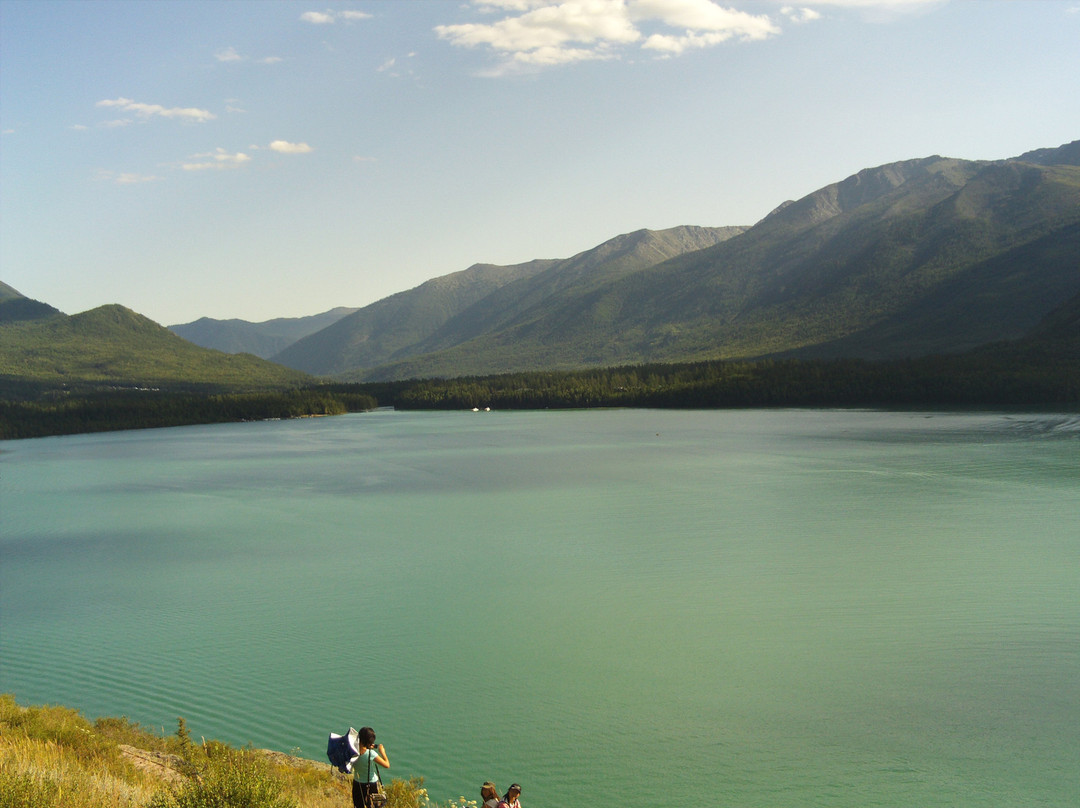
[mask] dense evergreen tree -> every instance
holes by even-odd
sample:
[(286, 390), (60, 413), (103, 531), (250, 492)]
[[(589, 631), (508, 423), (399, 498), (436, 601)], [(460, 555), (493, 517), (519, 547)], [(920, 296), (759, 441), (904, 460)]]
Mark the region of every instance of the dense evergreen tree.
[(0, 401), (0, 440), (125, 429), (152, 428), (196, 424), (291, 418), (339, 414), (373, 409), (377, 404), (371, 396), (353, 391), (311, 388), (279, 393), (246, 393), (206, 395), (153, 391), (123, 390), (77, 394), (48, 395), (34, 400)]

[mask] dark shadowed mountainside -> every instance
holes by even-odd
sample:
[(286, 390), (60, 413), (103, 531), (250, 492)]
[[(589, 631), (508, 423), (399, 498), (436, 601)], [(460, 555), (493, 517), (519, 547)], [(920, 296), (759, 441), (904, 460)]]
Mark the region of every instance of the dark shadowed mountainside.
[(5, 323), (37, 320), (62, 315), (60, 311), (49, 305), (26, 297), (7, 284), (0, 282), (0, 324)]

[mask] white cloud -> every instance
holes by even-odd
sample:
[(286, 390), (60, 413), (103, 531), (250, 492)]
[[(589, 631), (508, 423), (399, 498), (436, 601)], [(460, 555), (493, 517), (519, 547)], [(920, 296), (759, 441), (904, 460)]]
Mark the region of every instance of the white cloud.
[(590, 44), (600, 42), (633, 42), (641, 37), (628, 18), (623, 0), (570, 0), (562, 3), (545, 3), (516, 16), (510, 16), (492, 24), (468, 24), (437, 26), (435, 30), (439, 37), (448, 40), (454, 45), (468, 47), (486, 45), (503, 52), (521, 54), (540, 49), (559, 48), (570, 42)]
[(312, 24), (321, 25), (326, 25), (333, 24), (339, 20), (349, 21), (348, 22), (372, 18), (368, 13), (352, 10), (335, 11), (329, 9), (325, 12), (311, 11), (303, 13), (300, 17), (301, 20)]
[(273, 151), (286, 154), (299, 154), (310, 153), (315, 149), (305, 142), (297, 143), (293, 143), (282, 140), (276, 140), (269, 143), (269, 148)]
[(610, 52), (600, 49), (591, 50), (580, 48), (550, 47), (542, 47), (531, 51), (514, 54), (514, 61), (518, 64), (528, 65), (551, 66), (576, 62), (614, 58)]
[(710, 0), (629, 0), (627, 7), (633, 19), (642, 21), (656, 19), (669, 26), (686, 30), (688, 34), (703, 31), (715, 34), (725, 34), (725, 39), (733, 37), (750, 40), (763, 39), (781, 32), (766, 15), (756, 15), (720, 6)]
[(379, 66), (375, 68), (376, 72), (393, 78), (414, 77), (417, 75), (411, 65), (411, 60), (415, 58), (417, 52), (410, 52), (402, 57), (387, 57)]
[(820, 6), (824, 5), (829, 6), (861, 8), (892, 8), (897, 9), (921, 7), (948, 2), (950, 0), (814, 0), (814, 4)]
[(199, 162), (189, 162), (181, 164), (182, 169), (188, 171), (211, 170), (221, 170), (238, 167), (250, 161), (251, 157), (242, 152), (230, 153), (220, 147), (213, 152), (192, 155), (190, 159)]
[(138, 184), (146, 182), (151, 182), (158, 181), (162, 178), (152, 175), (144, 175), (126, 172), (121, 172), (116, 175), (115, 180), (116, 184)]
[(513, 11), (524, 11), (550, 3), (550, 0), (476, 0), (476, 4), (483, 12), (492, 12), (504, 10)]
[[(815, 7), (827, 7), (841, 9), (849, 9), (859, 12), (864, 19), (873, 22), (890, 22), (912, 13), (925, 13), (937, 6), (947, 4), (951, 0), (812, 0)], [(820, 14), (811, 9), (794, 7), (789, 0), (776, 0), (777, 4), (785, 7), (780, 12), (796, 23), (808, 22), (820, 18)], [(802, 12), (803, 16), (789, 14), (789, 12)], [(805, 16), (808, 11), (810, 16)]]
[[(236, 62), (249, 61), (249, 57), (240, 54), (235, 48), (230, 46), (222, 49), (215, 53), (215, 58), (220, 62)], [(274, 64), (283, 61), (282, 57), (274, 56), (253, 59), (256, 64)]]
[(149, 182), (159, 181), (163, 178), (153, 175), (146, 175), (128, 172), (117, 172), (103, 169), (98, 171), (96, 176), (98, 180), (110, 182), (121, 185), (126, 185), (139, 184)]
[(482, 13), (504, 15), (498, 21), (441, 25), (435, 28), (436, 35), (458, 47), (487, 47), (499, 53), (510, 64), (552, 65), (585, 60), (615, 58), (631, 45), (671, 55), (690, 49), (712, 46), (730, 39), (759, 40), (778, 34), (780, 30), (769, 17), (722, 7), (713, 0), (517, 0), (476, 0), (474, 7)]
[(649, 37), (642, 45), (643, 49), (665, 52), (677, 55), (691, 49), (709, 47), (725, 41), (731, 38), (732, 34), (725, 32), (710, 32), (702, 34), (691, 32), (681, 36), (655, 34)]
[(102, 107), (116, 108), (133, 113), (142, 118), (149, 118), (155, 116), (202, 122), (216, 118), (215, 115), (206, 110), (195, 108), (183, 108), (177, 107), (167, 108), (160, 105), (140, 103), (127, 98), (119, 98), (112, 100), (104, 100), (97, 102), (97, 106)]
[(781, 13), (794, 23), (799, 24), (806, 23), (821, 19), (821, 14), (809, 8), (797, 8), (789, 6), (781, 7)]
[(332, 13), (327, 13), (310, 11), (302, 14), (300, 19), (306, 22), (314, 24), (331, 24), (335, 21)]

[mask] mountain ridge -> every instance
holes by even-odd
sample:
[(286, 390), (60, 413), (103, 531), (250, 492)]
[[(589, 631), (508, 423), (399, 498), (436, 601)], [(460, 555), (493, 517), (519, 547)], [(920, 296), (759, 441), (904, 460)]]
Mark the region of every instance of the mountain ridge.
[(167, 326), (170, 330), (189, 341), (201, 346), (229, 353), (249, 353), (267, 359), (278, 353), (299, 339), (321, 330), (358, 309), (340, 306), (314, 315), (300, 317), (276, 318), (260, 322), (251, 322), (236, 318), (225, 320), (203, 317), (188, 323)]
[(685, 226), (662, 231), (642, 230), (616, 237), (568, 259), (541, 259), (509, 266), (477, 264), (459, 272), (433, 279), (413, 289), (401, 292), (365, 307), (323, 331), (300, 340), (271, 359), (314, 374), (337, 374), (364, 363), (373, 365), (398, 360), (448, 341), (461, 342), (466, 335), (492, 326), (483, 319), (491, 312), (505, 318), (532, 301), (543, 299), (577, 283), (596, 277), (596, 272), (617, 275), (738, 233), (742, 228), (708, 228)]
[[(1017, 338), (1056, 302), (1080, 290), (1073, 225), (1080, 220), (1080, 172), (1074, 164), (1076, 145), (1034, 152), (1039, 160), (967, 161), (933, 156), (867, 169), (778, 208), (748, 230), (729, 240), (606, 282), (530, 323), (519, 323), (428, 354), (378, 368), (357, 369), (348, 378), (378, 379), (481, 374), (542, 367), (569, 368), (617, 363), (822, 354), (826, 345), (868, 358), (959, 351), (990, 338)], [(972, 341), (947, 328), (932, 340), (917, 333), (920, 307), (938, 308), (945, 321), (963, 311), (969, 321), (982, 321), (984, 332)], [(989, 313), (1006, 318), (998, 333), (990, 333)], [(1040, 268), (1018, 266), (1021, 258), (1038, 253)], [(1020, 300), (1022, 316), (1008, 312), (1008, 300)], [(992, 285), (979, 290), (979, 273), (985, 269)], [(1008, 277), (1018, 272), (1030, 276), (1027, 284)]]
[(178, 390), (260, 390), (289, 388), (313, 381), (308, 375), (247, 354), (228, 354), (194, 345), (151, 320), (119, 304), (109, 304), (74, 315), (58, 315), (34, 320), (0, 324), (0, 392), (52, 389), (138, 387)]
[[(321, 316), (332, 322), (296, 340), (263, 365), (246, 367), (250, 377), (286, 378), (285, 364), (300, 371), (292, 380), (317, 375), (355, 381), (486, 374), (538, 369), (562, 370), (639, 363), (780, 357), (881, 359), (957, 352), (1036, 336), (1056, 321), (1055, 344), (1069, 350), (1076, 309), (1080, 280), (1080, 140), (1055, 148), (1037, 149), (1012, 159), (968, 161), (934, 155), (869, 168), (779, 206), (751, 227), (686, 227), (628, 232), (565, 259), (540, 259), (508, 266), (476, 264), (354, 310), (341, 307), (310, 318), (281, 318), (261, 324), (203, 319), (195, 323), (311, 329)], [(194, 362), (204, 383), (219, 370), (232, 379), (218, 351), (181, 361), (178, 345), (198, 346), (119, 305), (70, 316), (0, 283), (0, 321), (5, 337), (0, 373), (19, 372), (19, 364), (55, 380), (66, 373), (101, 380), (103, 368), (139, 367), (138, 352), (105, 331), (125, 327), (149, 348), (173, 356), (169, 379), (180, 379), (184, 361)], [(12, 354), (32, 343), (33, 349), (13, 361)], [(162, 331), (177, 342), (165, 347)], [(94, 357), (78, 359), (80, 347)]]

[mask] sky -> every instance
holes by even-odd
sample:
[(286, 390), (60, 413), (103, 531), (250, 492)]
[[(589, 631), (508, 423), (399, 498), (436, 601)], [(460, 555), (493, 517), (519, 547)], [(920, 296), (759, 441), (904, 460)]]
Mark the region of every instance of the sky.
[(510, 264), (576, 255), (624, 232), (688, 225), (752, 225), (779, 205), (872, 166), (935, 154), (966, 159), (1002, 159), (1080, 139), (1080, 0), (806, 0), (806, 4), (764, 0), (341, 0), (0, 0), (0, 281), (70, 314), (117, 302), (167, 326), (206, 317), (254, 321), (315, 314), (339, 306), (359, 307), (477, 263)]

